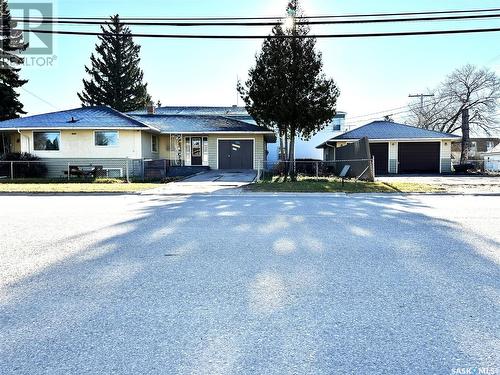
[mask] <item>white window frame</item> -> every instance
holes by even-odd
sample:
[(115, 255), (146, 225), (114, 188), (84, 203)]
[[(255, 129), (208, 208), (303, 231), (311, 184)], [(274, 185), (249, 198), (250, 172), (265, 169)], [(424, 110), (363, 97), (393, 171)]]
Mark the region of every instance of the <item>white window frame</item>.
[[(39, 153), (41, 152), (42, 153), (46, 152), (53, 153), (61, 152), (62, 146), (62, 132), (59, 130), (42, 130), (38, 131), (32, 131), (32, 144), (32, 148), (33, 152)], [(35, 134), (37, 133), (58, 133), (59, 135), (59, 149), (57, 150), (39, 150), (35, 149)]]
[[(154, 134), (151, 134), (151, 152), (156, 154), (159, 153), (159, 136)], [(156, 150), (154, 150), (153, 145), (153, 139), (156, 138)]]
[[(94, 130), (93, 135), (93, 141), (94, 147), (101, 148), (116, 148), (120, 146), (120, 131), (116, 130)], [(117, 133), (117, 144), (115, 145), (97, 145), (96, 142), (96, 134), (99, 132), (113, 132)]]
[(186, 166), (191, 166), (191, 136), (189, 136), (184, 138), (184, 143), (185, 147), (184, 148), (184, 159), (185, 157), (184, 164)]
[(203, 136), (202, 139), (202, 165), (205, 166), (209, 166), (209, 141), (208, 136)]

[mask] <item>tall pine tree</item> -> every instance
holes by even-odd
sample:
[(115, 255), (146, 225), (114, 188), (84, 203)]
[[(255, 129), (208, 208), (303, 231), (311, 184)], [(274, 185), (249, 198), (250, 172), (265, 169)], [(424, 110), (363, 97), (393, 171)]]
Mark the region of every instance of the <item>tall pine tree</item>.
[(91, 67), (85, 67), (86, 73), (90, 76), (90, 80), (83, 79), (84, 89), (78, 96), (83, 106), (106, 105), (123, 112), (132, 111), (143, 108), (150, 102), (151, 98), (147, 91), (147, 85), (143, 81), (143, 71), (139, 68), (140, 59), (139, 55), (140, 47), (133, 42), (130, 29), (120, 22), (119, 15), (111, 16), (111, 21), (101, 28), (103, 35), (98, 36), (100, 43), (96, 48), (96, 54), (91, 54)]
[[(306, 20), (302, 17), (296, 18), (297, 6), (297, 0), (290, 2), (287, 10), (288, 18), (284, 25), (279, 25), (274, 28), (271, 35), (266, 39), (262, 47), (262, 51), (257, 55), (255, 67), (251, 68), (249, 72), (249, 78), (245, 84), (239, 84), (239, 91), (246, 104), (247, 109), (260, 125), (274, 127), (278, 132), (280, 139), (281, 159), (290, 162), (294, 162), (295, 146), (295, 140), (297, 136), (307, 139), (322, 129), (332, 120), (336, 113), (336, 102), (339, 95), (339, 91), (334, 81), (326, 77), (323, 72), (322, 54), (316, 50), (316, 39), (307, 36), (310, 30), (307, 25), (296, 23), (296, 19)], [(289, 172), (293, 175), (293, 163), (289, 163), (290, 168)]]
[(20, 79), (20, 67), (23, 63), (24, 59), (18, 55), (27, 49), (28, 44), (24, 43), (22, 32), (15, 30), (17, 23), (12, 21), (10, 11), (6, 0), (0, 0), (0, 121), (16, 118), (26, 113), (23, 109), (23, 105), (19, 100), (19, 95), (15, 90), (21, 87), (28, 81)]

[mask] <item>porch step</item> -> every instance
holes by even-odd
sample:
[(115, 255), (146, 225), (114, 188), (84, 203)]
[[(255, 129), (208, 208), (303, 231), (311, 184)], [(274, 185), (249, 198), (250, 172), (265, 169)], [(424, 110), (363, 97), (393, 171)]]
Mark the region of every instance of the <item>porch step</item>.
[(168, 168), (167, 175), (169, 177), (183, 177), (192, 175), (210, 170), (210, 167), (206, 166), (172, 166)]

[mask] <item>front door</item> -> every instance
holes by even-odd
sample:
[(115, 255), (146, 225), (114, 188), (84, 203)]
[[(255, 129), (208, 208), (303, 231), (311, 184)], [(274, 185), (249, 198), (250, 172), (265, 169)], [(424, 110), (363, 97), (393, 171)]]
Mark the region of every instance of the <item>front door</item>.
[(202, 138), (200, 137), (194, 137), (192, 138), (191, 139), (191, 165), (194, 166), (199, 166), (203, 165), (202, 152)]

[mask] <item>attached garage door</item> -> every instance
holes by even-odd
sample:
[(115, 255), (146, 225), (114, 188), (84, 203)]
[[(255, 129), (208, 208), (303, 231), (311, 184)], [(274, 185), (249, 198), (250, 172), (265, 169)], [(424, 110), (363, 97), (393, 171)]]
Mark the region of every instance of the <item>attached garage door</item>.
[(420, 142), (410, 143), (400, 142), (398, 145), (399, 173), (439, 173), (440, 167), (440, 142)]
[(388, 166), (389, 160), (388, 162), (389, 152), (389, 143), (370, 143), (370, 149), (371, 155), (375, 160), (375, 175), (388, 174)]
[(219, 169), (254, 169), (253, 160), (254, 162), (254, 141), (250, 140), (219, 140), (218, 147), (218, 155), (219, 161), (218, 165)]

